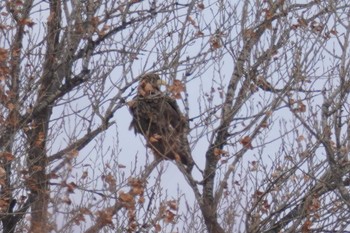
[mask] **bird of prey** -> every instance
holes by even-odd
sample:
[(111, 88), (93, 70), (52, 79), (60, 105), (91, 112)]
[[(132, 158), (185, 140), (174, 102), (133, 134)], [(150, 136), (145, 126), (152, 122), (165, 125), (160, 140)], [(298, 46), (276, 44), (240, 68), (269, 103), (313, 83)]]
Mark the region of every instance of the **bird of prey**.
[(130, 125), (130, 129), (134, 129), (135, 134), (137, 133), (143, 135), (147, 143), (147, 145), (152, 151), (156, 159), (166, 159), (175, 160), (186, 166), (190, 172), (193, 166), (193, 162), (190, 151), (186, 130), (188, 126), (187, 121), (181, 112), (175, 100), (160, 90), (160, 85), (164, 84), (158, 75), (154, 73), (148, 73), (139, 77), (140, 81), (137, 90), (137, 94), (128, 105), (133, 118)]

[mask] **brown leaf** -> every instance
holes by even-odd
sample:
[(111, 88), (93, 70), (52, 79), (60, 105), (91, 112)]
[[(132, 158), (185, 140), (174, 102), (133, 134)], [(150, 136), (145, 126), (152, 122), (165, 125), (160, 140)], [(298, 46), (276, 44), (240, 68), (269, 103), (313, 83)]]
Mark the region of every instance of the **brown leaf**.
[(245, 31), (244, 29), (243, 36), (247, 39), (248, 39), (256, 37), (256, 34), (253, 29), (246, 29)]
[(167, 202), (169, 208), (176, 211), (177, 209), (178, 211), (178, 204), (176, 200), (172, 200)]
[(7, 209), (9, 204), (9, 199), (4, 197), (3, 196), (0, 200), (0, 209)]
[(128, 193), (123, 192), (125, 191), (120, 191), (119, 193), (118, 200), (128, 205), (125, 206), (128, 208), (132, 208), (135, 204), (134, 196)]
[(133, 204), (134, 202), (134, 197), (128, 193), (123, 192), (125, 191), (120, 191), (119, 194), (118, 198), (121, 202), (130, 203), (128, 204)]
[(196, 20), (192, 20), (194, 19), (190, 16), (188, 16), (188, 20), (192, 26), (193, 25), (196, 29), (198, 27), (195, 21)]
[(138, 200), (139, 205), (140, 204), (143, 204), (145, 201), (145, 199), (142, 195)]
[(213, 36), (210, 40), (210, 44), (211, 46), (214, 50), (217, 49), (221, 48), (222, 46), (220, 39), (218, 36)]
[(130, 189), (130, 194), (133, 195), (143, 195), (144, 191), (144, 188), (142, 187), (132, 187), (131, 191)]
[(88, 171), (84, 171), (80, 179), (86, 179), (88, 176)]
[(303, 113), (301, 112), (306, 112), (306, 105), (301, 102), (303, 101), (298, 101), (297, 103), (297, 107), (293, 109), (294, 112), (298, 112)]
[(300, 101), (298, 103), (298, 111), (302, 112), (306, 112), (306, 105), (304, 104)]
[(21, 25), (25, 25), (31, 28), (35, 25), (35, 24), (32, 19), (28, 18), (24, 19), (23, 19), (19, 22)]
[(195, 36), (200, 37), (204, 36), (204, 33), (202, 31), (198, 30), (195, 34)]
[(312, 223), (309, 219), (307, 220), (306, 220), (304, 224), (302, 226), (302, 233), (309, 233), (310, 231), (311, 225), (312, 227)]
[(43, 132), (39, 132), (39, 133), (35, 142), (34, 143), (35, 146), (37, 147), (41, 147), (41, 146), (44, 141), (45, 137), (45, 133)]
[(126, 166), (122, 164), (118, 164), (118, 168), (122, 169), (126, 168)]
[(48, 178), (51, 179), (56, 179), (60, 177), (55, 173), (51, 172), (48, 174)]
[(11, 111), (15, 109), (15, 105), (12, 103), (8, 103), (6, 107)]
[(213, 152), (215, 156), (227, 156), (228, 154), (228, 152), (224, 150), (218, 148), (214, 148), (214, 151)]
[(78, 211), (81, 211), (79, 212), (85, 215), (92, 215), (92, 212), (87, 208), (82, 208)]
[(257, 198), (263, 195), (265, 193), (259, 190), (256, 190), (255, 194), (254, 195), (255, 198)]
[(201, 2), (197, 4), (198, 9), (203, 10), (205, 9), (205, 5)]
[(102, 177), (107, 184), (109, 185), (108, 190), (112, 192), (114, 192), (116, 188), (116, 180), (112, 174), (110, 173), (107, 175)]
[(166, 223), (170, 223), (174, 222), (174, 219), (176, 215), (171, 211), (169, 210), (167, 210), (165, 215), (164, 220)]
[(299, 26), (300, 25), (302, 27), (307, 27), (308, 25), (307, 21), (303, 18), (299, 18), (297, 21)]
[(11, 154), (13, 153), (7, 152), (0, 152), (0, 158), (5, 160), (6, 161), (12, 161), (16, 158)]
[(65, 196), (61, 199), (65, 204), (69, 205), (73, 204), (72, 203), (71, 199), (67, 196)]
[(93, 18), (92, 16), (90, 23), (94, 28), (95, 29), (97, 29), (98, 25), (100, 21), (99, 17), (95, 16)]
[(8, 50), (3, 48), (0, 48), (0, 62), (5, 62), (8, 58)]
[(159, 224), (155, 224), (154, 226), (155, 230), (155, 232), (161, 232), (161, 226)]
[(128, 181), (128, 185), (132, 187), (143, 187), (143, 181), (141, 179), (133, 178), (129, 178)]
[(240, 142), (243, 146), (244, 147), (248, 149), (252, 149), (253, 148), (251, 142), (251, 138), (249, 136), (245, 136)]
[(258, 83), (256, 83), (258, 87), (265, 91), (272, 91), (274, 90), (273, 86), (262, 77), (258, 77), (257, 82)]
[(302, 135), (298, 136), (299, 137), (295, 140), (298, 142), (304, 141), (305, 139), (303, 135)]
[(103, 225), (104, 227), (104, 225), (108, 225), (113, 224), (112, 218), (113, 216), (111, 212), (109, 211), (98, 211), (98, 219), (99, 223)]
[(68, 152), (68, 156), (66, 156), (70, 159), (75, 158), (78, 156), (79, 152), (78, 150), (74, 149)]
[(257, 171), (259, 167), (259, 162), (257, 161), (251, 161), (251, 164), (250, 171)]
[(332, 29), (331, 31), (330, 29), (330, 33), (336, 36), (338, 33), (336, 29)]
[(67, 192), (72, 193), (74, 193), (74, 189), (78, 186), (73, 182), (68, 183), (70, 184), (66, 184), (67, 190)]
[(171, 96), (177, 99), (180, 99), (181, 97), (181, 92), (184, 92), (185, 88), (184, 84), (179, 80), (174, 80), (173, 84), (168, 87), (168, 91), (173, 95)]
[(74, 222), (76, 225), (80, 225), (80, 222), (85, 222), (85, 218), (83, 214), (79, 213), (81, 214), (76, 215), (74, 218)]

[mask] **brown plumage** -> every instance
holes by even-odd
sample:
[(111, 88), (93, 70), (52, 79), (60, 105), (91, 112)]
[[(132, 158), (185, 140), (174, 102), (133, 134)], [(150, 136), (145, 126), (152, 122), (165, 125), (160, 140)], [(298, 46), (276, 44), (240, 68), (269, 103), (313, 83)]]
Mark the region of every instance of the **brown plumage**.
[(188, 170), (192, 168), (193, 161), (190, 155), (190, 149), (186, 133), (187, 121), (180, 111), (176, 101), (164, 93), (160, 89), (160, 85), (162, 82), (158, 75), (153, 73), (149, 73), (140, 77), (139, 85), (137, 90), (137, 94), (129, 104), (129, 108), (133, 118), (133, 119), (129, 127), (134, 129), (135, 133), (143, 134), (147, 142), (147, 146), (150, 148), (157, 159), (169, 159), (178, 161), (187, 166)]

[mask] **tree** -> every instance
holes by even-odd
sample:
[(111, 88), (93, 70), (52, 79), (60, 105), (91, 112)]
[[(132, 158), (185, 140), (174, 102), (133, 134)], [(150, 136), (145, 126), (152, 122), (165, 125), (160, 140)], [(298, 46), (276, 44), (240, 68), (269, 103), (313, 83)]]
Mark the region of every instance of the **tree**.
[[(280, 0), (268, 1), (140, 1), (136, 0), (36, 1), (7, 0), (0, 3), (0, 186), (0, 216), (3, 232), (201, 232), (349, 232), (350, 181), (349, 177), (350, 125), (349, 108), (350, 72), (349, 68), (350, 8), (346, 1), (318, 0), (305, 2)], [(136, 93), (137, 77), (148, 72), (155, 72), (168, 82), (168, 95), (177, 100), (189, 124), (188, 135), (192, 156), (196, 164), (191, 174), (175, 161), (152, 161), (142, 139), (125, 130), (132, 118), (127, 112), (127, 104)], [(175, 172), (170, 181), (166, 177), (171, 172)]]

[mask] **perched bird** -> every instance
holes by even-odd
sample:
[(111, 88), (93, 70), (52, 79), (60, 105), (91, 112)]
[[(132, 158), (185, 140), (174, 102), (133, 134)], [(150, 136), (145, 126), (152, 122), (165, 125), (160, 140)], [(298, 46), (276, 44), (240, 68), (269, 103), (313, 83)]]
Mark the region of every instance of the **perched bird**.
[(186, 130), (188, 126), (186, 119), (182, 114), (175, 100), (161, 91), (160, 89), (160, 85), (164, 84), (158, 75), (154, 73), (148, 73), (141, 76), (137, 90), (137, 95), (128, 103), (130, 112), (133, 117), (130, 125), (130, 129), (134, 129), (135, 133), (142, 134), (147, 142), (147, 146), (150, 148), (157, 159), (165, 159), (176, 160), (186, 166), (189, 171), (193, 168), (193, 162), (190, 151)]

